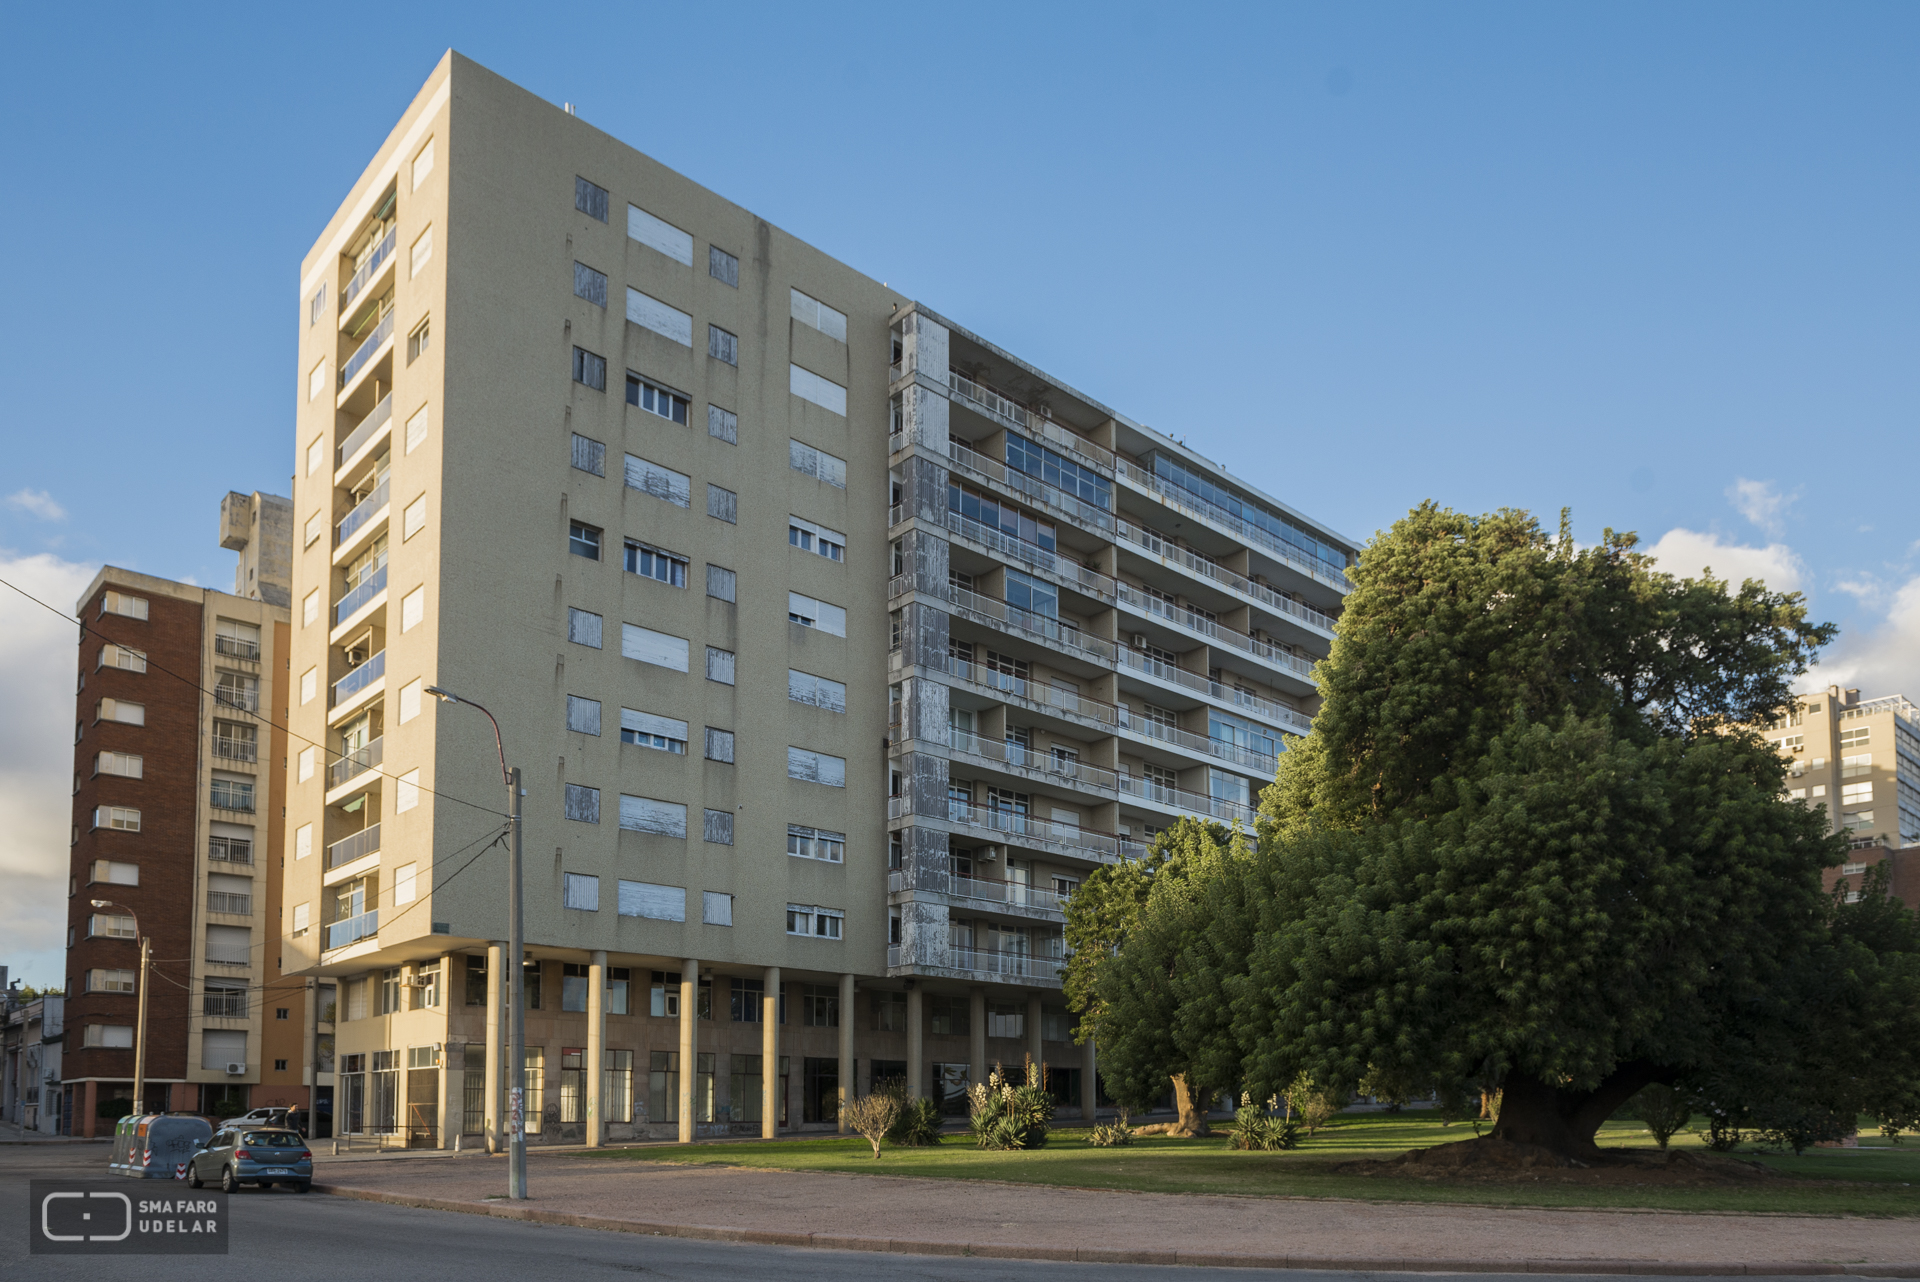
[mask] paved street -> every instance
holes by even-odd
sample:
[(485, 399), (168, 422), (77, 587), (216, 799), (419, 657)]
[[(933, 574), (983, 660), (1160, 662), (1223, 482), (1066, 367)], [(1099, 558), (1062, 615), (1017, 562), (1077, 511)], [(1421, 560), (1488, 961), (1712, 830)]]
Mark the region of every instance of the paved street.
[[(138, 1279), (142, 1282), (203, 1282), (208, 1276), (273, 1278), (278, 1282), (332, 1282), (377, 1271), (381, 1276), (458, 1277), (468, 1282), (524, 1282), (531, 1277), (701, 1279), (777, 1276), (795, 1279), (888, 1279), (893, 1282), (1037, 1282), (1041, 1279), (1083, 1278), (1098, 1282), (1244, 1282), (1257, 1271), (919, 1257), (705, 1242), (511, 1222), (452, 1212), (429, 1211), (277, 1190), (239, 1194), (233, 1214), (233, 1248), (230, 1257), (145, 1257), (135, 1261), (27, 1256), (28, 1180), (37, 1176), (102, 1174), (105, 1146), (0, 1148), (0, 1277), (7, 1279)], [(1290, 1272), (1288, 1282), (1356, 1282), (1363, 1278), (1419, 1278), (1424, 1275)]]

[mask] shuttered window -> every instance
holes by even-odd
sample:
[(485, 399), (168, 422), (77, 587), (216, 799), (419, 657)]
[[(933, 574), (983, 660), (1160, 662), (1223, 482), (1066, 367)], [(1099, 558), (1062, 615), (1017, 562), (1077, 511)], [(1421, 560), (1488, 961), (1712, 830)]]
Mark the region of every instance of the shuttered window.
[(704, 811), (703, 830), (703, 837), (706, 842), (714, 844), (733, 845), (733, 813), (726, 811), (708, 809)]
[(630, 624), (622, 624), (622, 653), (627, 658), (681, 672), (689, 671), (689, 644), (687, 640)]
[(710, 516), (728, 523), (737, 523), (737, 496), (735, 492), (710, 483), (707, 488), (707, 511)]
[(703, 924), (731, 927), (733, 923), (733, 895), (724, 892), (703, 891)]
[(707, 678), (718, 683), (735, 685), (735, 653), (708, 646), (706, 653)]
[(609, 194), (607, 190), (582, 177), (576, 176), (576, 209), (604, 223), (609, 221)]
[(707, 760), (731, 764), (735, 761), (735, 737), (733, 732), (708, 726), (705, 731), (705, 756)]
[(733, 603), (736, 599), (737, 582), (735, 572), (729, 569), (710, 564), (706, 567), (707, 577), (707, 596)]
[(845, 759), (813, 750), (794, 747), (788, 747), (788, 774), (790, 778), (836, 787), (845, 787)]
[(597, 736), (601, 733), (601, 701), (567, 695), (567, 723), (569, 730)]
[(739, 262), (736, 256), (711, 245), (709, 251), (709, 276), (737, 289), (739, 281)]
[(797, 289), (790, 289), (790, 311), (792, 318), (842, 342), (846, 341), (846, 315), (817, 300)]
[(842, 683), (796, 670), (789, 669), (789, 700), (839, 713), (846, 712), (846, 686)]
[(569, 607), (569, 641), (593, 648), (602, 648), (603, 620), (601, 615)]
[(842, 489), (846, 486), (846, 463), (842, 459), (790, 438), (790, 468)]
[(709, 356), (731, 365), (738, 366), (738, 341), (737, 336), (714, 325), (709, 325)]
[(620, 798), (620, 825), (622, 829), (684, 839), (686, 835), (686, 808), (684, 804), (622, 794)]
[(847, 398), (846, 388), (832, 381), (796, 365), (790, 364), (790, 389), (792, 394), (842, 417), (846, 416)]
[(846, 636), (846, 613), (844, 608), (812, 598), (803, 594), (789, 591), (789, 621), (838, 636)]
[(251, 960), (251, 933), (249, 928), (236, 926), (207, 926), (207, 957), (210, 962), (240, 965), (249, 965)]
[(622, 708), (621, 713), (621, 740), (625, 743), (684, 755), (687, 749), (689, 728), (687, 722), (637, 710)]
[(691, 485), (689, 476), (636, 456), (627, 455), (625, 461), (625, 485), (684, 508), (690, 507)]
[(691, 266), (693, 262), (693, 239), (690, 234), (630, 203), (628, 211), (628, 236), (641, 243), (684, 265)]
[(618, 884), (618, 915), (669, 921), (685, 921), (685, 888), (634, 881), (621, 880)]
[(574, 264), (574, 292), (576, 296), (603, 308), (607, 305), (607, 292), (608, 280), (607, 275), (577, 261)]
[(572, 468), (598, 476), (605, 476), (605, 445), (601, 442), (576, 434), (572, 434)]
[(564, 786), (564, 815), (569, 820), (594, 824), (599, 824), (599, 789), (569, 783)]
[(597, 911), (599, 907), (599, 880), (598, 876), (566, 873), (564, 884), (564, 906), (569, 909), (588, 911)]
[(606, 385), (606, 362), (604, 357), (575, 346), (572, 361), (572, 376), (574, 381), (603, 392)]
[(684, 346), (692, 347), (692, 316), (631, 287), (627, 290), (626, 319)]
[(709, 436), (737, 445), (738, 435), (738, 416), (732, 412), (709, 404), (708, 416)]

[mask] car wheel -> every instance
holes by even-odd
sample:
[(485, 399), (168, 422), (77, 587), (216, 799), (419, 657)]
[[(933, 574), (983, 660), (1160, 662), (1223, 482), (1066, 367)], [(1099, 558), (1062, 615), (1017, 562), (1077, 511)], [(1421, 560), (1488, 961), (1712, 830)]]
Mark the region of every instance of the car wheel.
[(235, 1177), (234, 1171), (231, 1166), (227, 1166), (222, 1169), (220, 1184), (221, 1190), (226, 1193), (232, 1194), (238, 1191), (239, 1185)]
[(312, 1188), (311, 1181), (299, 1181), (294, 1186), (295, 1191), (300, 1194), (306, 1194), (310, 1193)]
[(197, 1189), (204, 1187), (204, 1182), (198, 1173), (197, 1165), (190, 1162), (188, 1172), (188, 1181), (191, 1187)]

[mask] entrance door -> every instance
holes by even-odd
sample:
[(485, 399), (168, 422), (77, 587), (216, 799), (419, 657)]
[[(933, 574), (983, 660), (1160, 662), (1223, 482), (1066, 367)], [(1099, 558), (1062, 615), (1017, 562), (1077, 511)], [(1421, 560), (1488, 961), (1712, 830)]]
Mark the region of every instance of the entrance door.
[(414, 1068), (407, 1071), (407, 1100), (406, 1119), (408, 1148), (438, 1148), (439, 1112), (439, 1070), (435, 1068)]

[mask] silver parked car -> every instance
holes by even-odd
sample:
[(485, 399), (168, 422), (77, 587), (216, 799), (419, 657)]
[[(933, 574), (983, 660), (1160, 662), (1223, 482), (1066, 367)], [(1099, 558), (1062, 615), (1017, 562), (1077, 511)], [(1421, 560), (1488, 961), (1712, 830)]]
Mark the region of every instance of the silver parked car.
[(310, 1191), (313, 1171), (312, 1154), (304, 1140), (294, 1130), (261, 1126), (241, 1127), (227, 1124), (213, 1134), (188, 1162), (187, 1178), (192, 1187), (201, 1188), (209, 1180), (216, 1180), (222, 1190), (231, 1194), (244, 1184), (253, 1184), (264, 1189), (282, 1183), (302, 1193)]

